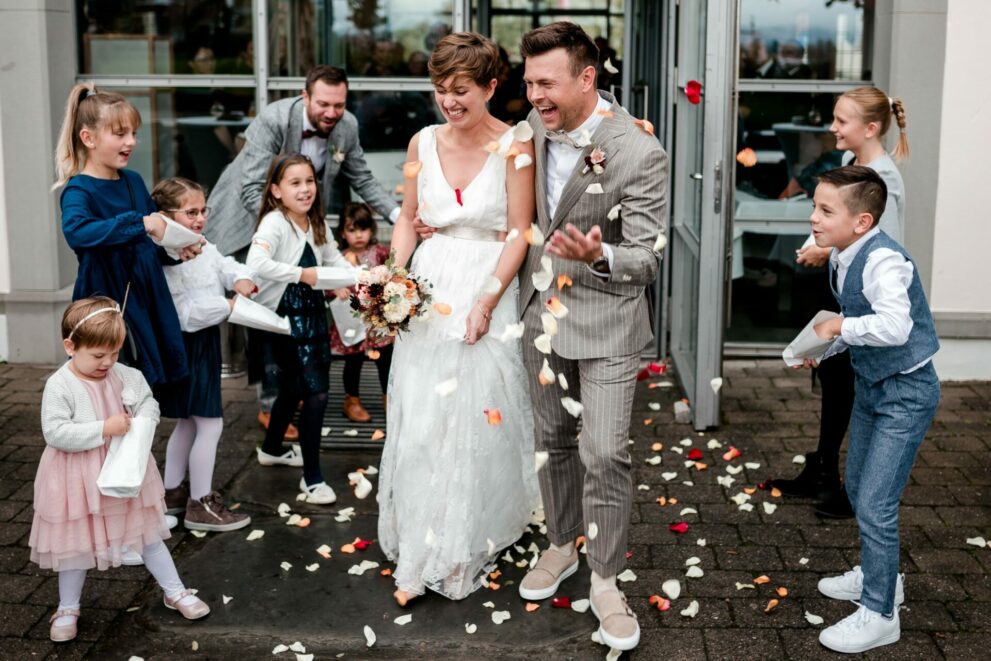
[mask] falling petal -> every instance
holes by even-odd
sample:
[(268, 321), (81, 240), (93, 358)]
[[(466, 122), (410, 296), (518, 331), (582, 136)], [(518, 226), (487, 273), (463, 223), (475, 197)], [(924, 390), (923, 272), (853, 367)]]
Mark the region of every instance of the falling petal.
[(774, 513), (778, 506), (774, 504), (767, 502), (763, 502), (762, 505), (764, 512), (769, 515)]
[(557, 319), (551, 312), (542, 312), (541, 317), (542, 327), (545, 334), (552, 336), (557, 335), (559, 329)]
[(587, 599), (581, 599), (571, 602), (571, 609), (576, 612), (581, 613), (585, 613), (589, 609), (590, 605), (590, 601)]
[(640, 128), (645, 132), (652, 136), (654, 135), (654, 127), (652, 123), (648, 120), (644, 119), (635, 119), (633, 123)]
[(405, 178), (411, 179), (416, 177), (420, 171), (423, 165), (421, 161), (414, 161), (410, 162), (404, 163), (403, 168), (403, 173)]
[(821, 625), (824, 623), (824, 619), (821, 616), (813, 614), (808, 611), (805, 611), (805, 619), (811, 624), (815, 626)]
[(519, 230), (514, 227), (508, 232), (505, 241), (506, 244), (508, 244), (515, 240), (520, 234)]
[(611, 61), (611, 58), (607, 57), (606, 61), (604, 62), (603, 67), (606, 71), (612, 74), (618, 74), (620, 70), (616, 68)]
[(550, 454), (546, 451), (536, 451), (535, 454), (535, 472), (539, 472), (542, 467), (547, 463)]
[(449, 304), (443, 303), (438, 302), (433, 304), (433, 309), (439, 314), (443, 316), (447, 316), (452, 313), (452, 309)]
[(569, 311), (567, 307), (563, 305), (557, 297), (551, 297), (545, 305), (547, 309), (555, 318), (560, 320), (567, 316)]
[(736, 156), (736, 161), (745, 167), (752, 167), (757, 164), (757, 156), (755, 151), (749, 147), (741, 149)]
[(482, 293), (496, 295), (502, 290), (502, 282), (494, 275), (488, 275), (482, 288)]
[(524, 237), (528, 244), (535, 246), (539, 246), (543, 245), (545, 238), (539, 227), (535, 225), (531, 225), (531, 227), (524, 231)]
[(558, 373), (558, 382), (561, 388), (566, 391), (570, 388), (567, 379), (563, 373)]
[(699, 610), (699, 602), (696, 600), (692, 600), (687, 608), (686, 608), (680, 612), (680, 615), (684, 617), (694, 618), (698, 614)]
[(589, 524), (587, 532), (587, 540), (594, 540), (598, 533), (598, 527), (596, 523), (593, 522)]
[(609, 221), (613, 221), (619, 218), (622, 206), (622, 204), (617, 204), (609, 210), (607, 214), (607, 218)]
[(598, 109), (594, 112), (599, 116), (609, 118), (613, 117), (615, 114), (613, 111), (604, 109)]
[(369, 626), (365, 625), (363, 629), (367, 647), (371, 647), (375, 644), (376, 640), (376, 636), (373, 630)]
[(569, 276), (565, 274), (560, 274), (557, 279), (557, 287), (560, 292), (564, 287), (573, 285), (573, 281)]
[(530, 166), (533, 164), (533, 159), (529, 154), (523, 153), (519, 153), (513, 160), (515, 169), (520, 170)]
[(677, 600), (681, 593), (681, 582), (676, 579), (670, 579), (663, 582), (661, 589), (664, 594), (671, 600)]
[(537, 291), (542, 292), (550, 288), (553, 278), (553, 272), (547, 270), (543, 270), (531, 274), (531, 280), (534, 287)]
[(508, 324), (503, 331), (499, 338), (503, 342), (508, 342), (522, 338), (525, 328), (523, 321), (515, 324)]
[(714, 393), (718, 394), (718, 393), (721, 388), (723, 384), (723, 379), (720, 377), (715, 377), (710, 380), (710, 385)]
[(621, 582), (632, 582), (637, 580), (637, 576), (631, 569), (627, 569), (621, 573), (617, 576), (617, 580)]
[(601, 184), (596, 182), (588, 185), (585, 191), (588, 194), (603, 194), (604, 190)]
[(550, 354), (552, 349), (551, 344), (551, 336), (545, 333), (538, 336), (534, 339), (534, 345), (537, 350), (545, 354)]
[(328, 436), (331, 432), (332, 431), (330, 427), (322, 427), (321, 430), (321, 436), (324, 437)]
[(434, 389), (437, 394), (443, 397), (445, 397), (451, 394), (457, 389), (457, 378), (451, 378), (436, 385)]
[(432, 528), (428, 528), (425, 537), (424, 541), (427, 546), (432, 547), (436, 544), (436, 536)]
[(685, 574), (687, 578), (700, 578), (705, 574), (701, 567), (697, 566), (690, 566)]
[(248, 541), (254, 541), (260, 539), (264, 536), (265, 532), (263, 530), (257, 529), (250, 532), (246, 539)]
[(497, 409), (488, 409), (483, 411), (487, 417), (487, 421), (489, 425), (497, 426), (501, 424), (502, 419), (501, 412)]
[(501, 149), (501, 144), (497, 141), (489, 141), (484, 148), (485, 151), (491, 153), (498, 153)]
[(531, 125), (525, 120), (523, 120), (514, 126), (513, 131), (513, 137), (514, 141), (525, 142), (532, 140), (534, 133)]
[(653, 248), (653, 252), (659, 254), (663, 251), (667, 244), (667, 237), (663, 234), (659, 234), (654, 243)]
[(561, 403), (568, 413), (574, 417), (577, 418), (581, 416), (584, 408), (581, 403), (569, 397), (561, 397)]
[(771, 599), (768, 603), (764, 610), (764, 613), (768, 613), (779, 605), (780, 601), (777, 599)]

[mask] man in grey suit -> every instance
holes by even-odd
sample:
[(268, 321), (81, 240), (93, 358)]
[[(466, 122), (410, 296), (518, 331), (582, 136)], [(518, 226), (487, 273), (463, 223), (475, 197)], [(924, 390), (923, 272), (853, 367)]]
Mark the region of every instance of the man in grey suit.
[[(651, 334), (645, 288), (653, 282), (658, 271), (657, 238), (665, 230), (667, 155), (644, 123), (637, 123), (609, 94), (595, 90), (597, 50), (589, 36), (574, 23), (558, 22), (528, 32), (521, 42), (528, 98), (534, 107), (528, 120), (535, 130), (537, 227), (548, 239), (544, 249), (532, 246), (520, 273), (520, 306), (524, 323), (523, 357), (530, 374), (537, 447), (549, 456), (539, 475), (550, 545), (521, 583), (520, 595), (527, 600), (548, 599), (578, 567), (577, 536), (586, 535), (588, 563), (592, 571), (591, 606), (600, 621), (599, 634), (609, 647), (627, 651), (639, 644), (639, 626), (615, 580), (625, 566), (632, 491), (628, 435), (639, 357)], [(559, 291), (548, 289), (545, 265), (548, 252)], [(536, 379), (542, 369), (560, 375), (556, 380)], [(549, 314), (561, 320), (556, 324), (542, 315)], [(578, 416), (583, 426), (578, 437)]]
[[(348, 86), (345, 70), (329, 65), (319, 65), (310, 70), (301, 96), (283, 99), (267, 105), (246, 129), (246, 144), (231, 164), (225, 169), (209, 197), (212, 213), (204, 234), (225, 255), (233, 255), (243, 263), (257, 223), (259, 208), (269, 168), (274, 157), (287, 153), (302, 153), (314, 163), (321, 184), (322, 198), (327, 206), (331, 203), (336, 180), (339, 174), (377, 211), (394, 223), (400, 207), (371, 174), (359, 142), (357, 119), (345, 109)], [(259, 423), (267, 429), (272, 404), (277, 393), (277, 369), (272, 360), (261, 358), (266, 363), (260, 394)], [(295, 441), (299, 434), (291, 424), (285, 440)], [(298, 457), (289, 456), (285, 461), (291, 465), (300, 465)]]
[(322, 197), (326, 204), (333, 199), (333, 187), (339, 174), (379, 213), (393, 221), (400, 211), (396, 202), (374, 178), (369, 170), (359, 140), (357, 119), (345, 108), (348, 85), (346, 73), (340, 68), (328, 65), (318, 65), (309, 71), (302, 96), (283, 99), (267, 105), (246, 129), (246, 144), (235, 159), (224, 171), (209, 197), (212, 214), (205, 233), (222, 254), (229, 255), (244, 250), (250, 243), (258, 217), (259, 207), (268, 170), (274, 156), (286, 153), (303, 153), (314, 163), (321, 182)]

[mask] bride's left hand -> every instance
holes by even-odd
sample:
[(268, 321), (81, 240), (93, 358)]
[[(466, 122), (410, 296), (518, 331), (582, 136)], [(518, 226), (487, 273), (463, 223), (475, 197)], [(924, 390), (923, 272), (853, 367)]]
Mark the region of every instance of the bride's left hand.
[(489, 319), (478, 303), (472, 307), (466, 321), (466, 328), (465, 341), (467, 345), (472, 345), (478, 342), (489, 330)]

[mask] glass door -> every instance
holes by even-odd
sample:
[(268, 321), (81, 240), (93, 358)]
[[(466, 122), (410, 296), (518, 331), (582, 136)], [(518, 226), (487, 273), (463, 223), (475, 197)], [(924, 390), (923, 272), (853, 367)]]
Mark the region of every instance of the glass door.
[(674, 135), (671, 165), (672, 216), (669, 236), (671, 265), (671, 357), (692, 411), (693, 425), (698, 431), (719, 425), (719, 380), (721, 376), (726, 266), (729, 255), (726, 242), (727, 214), (732, 186), (732, 77), (735, 58), (735, 13), (721, 3), (704, 0), (683, 0), (672, 8), (676, 34), (675, 57), (675, 85), (671, 107)]

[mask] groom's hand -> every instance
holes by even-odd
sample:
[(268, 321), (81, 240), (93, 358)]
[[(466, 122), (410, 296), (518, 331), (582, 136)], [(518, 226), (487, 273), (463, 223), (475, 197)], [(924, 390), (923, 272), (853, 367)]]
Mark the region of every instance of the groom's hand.
[(568, 223), (563, 230), (555, 231), (551, 236), (545, 248), (547, 252), (567, 260), (582, 262), (586, 264), (590, 264), (603, 255), (602, 244), (602, 235), (600, 227), (596, 225), (591, 228), (588, 233), (584, 234), (572, 224)]
[(413, 217), (412, 225), (414, 230), (421, 240), (429, 239), (436, 231), (436, 228), (425, 224), (420, 218), (419, 213)]

